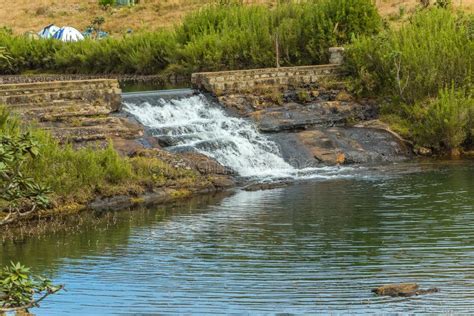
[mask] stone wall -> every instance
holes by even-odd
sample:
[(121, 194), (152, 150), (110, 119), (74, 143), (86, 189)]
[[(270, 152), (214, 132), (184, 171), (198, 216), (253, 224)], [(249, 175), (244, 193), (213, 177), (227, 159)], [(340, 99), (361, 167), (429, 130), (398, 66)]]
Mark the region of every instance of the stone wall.
[(96, 79), (94, 80), (60, 81), (16, 84), (0, 84), (0, 105), (4, 105), (13, 112), (21, 116), (24, 121), (38, 123), (40, 127), (48, 130), (62, 142), (71, 142), (81, 145), (92, 141), (106, 143), (108, 139), (134, 139), (143, 134), (141, 127), (129, 123), (127, 119), (114, 114), (120, 110), (121, 104), (121, 91), (117, 80), (105, 79)]
[(316, 84), (322, 80), (329, 78), (336, 78), (341, 74), (342, 70), (341, 66), (336, 64), (329, 64), (329, 65), (271, 68), (231, 71), (215, 72), (196, 73), (192, 75), (192, 87), (210, 92), (216, 95), (251, 92), (255, 90), (269, 88), (295, 88), (307, 85)]
[(139, 75), (129, 74), (131, 75), (123, 74), (109, 74), (95, 75), (73, 74), (36, 74), (34, 75), (0, 75), (0, 84), (38, 83), (42, 82), (65, 81), (100, 79), (115, 79), (122, 83), (124, 82), (143, 83), (157, 84), (161, 85), (170, 84), (176, 84), (189, 83), (190, 79), (189, 76), (172, 75), (164, 75), (160, 74), (156, 75)]

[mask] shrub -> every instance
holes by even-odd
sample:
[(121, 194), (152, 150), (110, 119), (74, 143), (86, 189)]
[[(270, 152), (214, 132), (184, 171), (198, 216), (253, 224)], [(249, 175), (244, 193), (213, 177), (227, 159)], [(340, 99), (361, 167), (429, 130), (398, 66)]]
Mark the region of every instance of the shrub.
[[(7, 266), (0, 270), (0, 313), (5, 312), (26, 309), (39, 306), (39, 302), (46, 298), (46, 297), (63, 289), (63, 286), (56, 286), (52, 284), (50, 280), (43, 277), (35, 276), (31, 274), (30, 269), (18, 263), (14, 263), (12, 262), (10, 266)], [(41, 297), (35, 300), (36, 295)]]
[(122, 157), (110, 146), (105, 149), (87, 148), (76, 150), (69, 145), (62, 146), (47, 132), (32, 127), (24, 129), (16, 118), (11, 116), (5, 109), (0, 109), (0, 185), (0, 211), (7, 211), (6, 218), (0, 219), (0, 224), (7, 224), (23, 216), (33, 214), (33, 211), (46, 207), (49, 203), (49, 196), (50, 190), (54, 192), (54, 197), (64, 199), (89, 199), (92, 193), (102, 187), (118, 185), (128, 181), (134, 178), (130, 161)]
[(99, 0), (98, 3), (102, 8), (106, 8), (110, 6), (112, 6), (116, 4), (116, 0)]
[(363, 93), (368, 93), (388, 96), (406, 103), (411, 104), (429, 97), (435, 97), (439, 90), (454, 83), (455, 87), (463, 87), (469, 84), (473, 77), (474, 45), (472, 34), (473, 17), (456, 14), (448, 10), (436, 8), (432, 8), (415, 13), (410, 22), (399, 29), (385, 31), (374, 37), (360, 37), (356, 39), (346, 52), (346, 63), (348, 72), (356, 78), (356, 91)]
[(190, 184), (194, 183), (197, 174), (195, 171), (176, 168), (153, 156), (129, 158), (120, 156), (111, 144), (106, 149), (91, 147), (75, 149), (70, 145), (61, 145), (46, 131), (22, 125), (17, 118), (9, 114), (7, 110), (0, 107), (0, 225), (8, 224), (24, 215), (36, 215), (32, 212), (27, 214), (21, 209), (12, 216), (8, 217), (13, 208), (36, 205), (34, 211), (51, 204), (51, 206), (67, 205), (69, 203), (85, 205), (98, 196), (107, 196), (119, 194), (136, 194), (141, 193), (152, 184), (163, 185), (169, 181)]
[(410, 111), (409, 115), (413, 130), (412, 134), (414, 139), (418, 144), (440, 150), (450, 150), (457, 149), (463, 144), (473, 142), (473, 135), (474, 99), (471, 93), (453, 88), (440, 90), (438, 98), (422, 103), (417, 103)]
[(0, 210), (5, 208), (7, 212), (6, 216), (0, 220), (0, 226), (13, 222), (22, 217), (30, 215), (39, 210), (46, 208), (49, 204), (49, 200), (47, 194), (50, 192), (48, 188), (23, 173), (25, 163), (30, 159), (35, 159), (38, 155), (38, 145), (28, 132), (21, 133), (15, 120), (10, 119), (5, 110), (0, 109), (0, 201), (4, 201), (5, 206), (0, 205)]
[(274, 66), (276, 62), (275, 57), (275, 39), (278, 38), (282, 65), (298, 65), (328, 62), (328, 47), (347, 43), (354, 35), (371, 35), (377, 33), (381, 26), (381, 20), (371, 0), (309, 0), (304, 2), (289, 1), (272, 10), (262, 5), (244, 5), (237, 1), (225, 1), (221, 4), (209, 5), (185, 17), (183, 23), (174, 30), (165, 30), (152, 33), (145, 33), (119, 38), (110, 38), (99, 41), (87, 40), (75, 43), (65, 43), (54, 40), (34, 40), (12, 35), (7, 32), (0, 32), (0, 44), (12, 58), (11, 63), (0, 62), (0, 74), (21, 73), (27, 71), (47, 71), (78, 73), (122, 73), (157, 74), (171, 68), (186, 72), (252, 68)]
[(53, 40), (37, 40), (26, 37), (12, 35), (7, 32), (0, 31), (0, 46), (4, 47), (5, 52), (3, 53), (9, 56), (8, 60), (0, 60), (0, 74), (13, 74), (22, 72), (28, 70), (35, 70), (52, 69), (55, 64), (55, 51), (61, 46), (61, 42)]
[(269, 11), (267, 7), (257, 5), (251, 6), (232, 3), (228, 5), (211, 5), (187, 16), (177, 31), (177, 40), (182, 48), (180, 56), (184, 64), (195, 70), (215, 70), (274, 66), (276, 62), (275, 57), (275, 36), (278, 36), (282, 65), (295, 65), (325, 63), (329, 58), (327, 50), (331, 46), (347, 43), (353, 35), (371, 35), (377, 33), (381, 26), (381, 19), (371, 1), (363, 0), (322, 0), (299, 3), (291, 2), (283, 3), (276, 9)]

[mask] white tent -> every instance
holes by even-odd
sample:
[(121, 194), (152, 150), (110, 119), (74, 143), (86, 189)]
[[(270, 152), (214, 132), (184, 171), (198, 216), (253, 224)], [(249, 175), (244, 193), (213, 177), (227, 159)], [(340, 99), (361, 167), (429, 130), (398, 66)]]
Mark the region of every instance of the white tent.
[(38, 35), (40, 38), (47, 39), (52, 38), (56, 32), (60, 29), (59, 27), (53, 24), (51, 24), (43, 28), (39, 33), (38, 31)]
[(75, 42), (79, 41), (84, 40), (84, 36), (76, 29), (72, 27), (61, 27), (53, 36), (53, 38), (60, 40), (64, 42)]

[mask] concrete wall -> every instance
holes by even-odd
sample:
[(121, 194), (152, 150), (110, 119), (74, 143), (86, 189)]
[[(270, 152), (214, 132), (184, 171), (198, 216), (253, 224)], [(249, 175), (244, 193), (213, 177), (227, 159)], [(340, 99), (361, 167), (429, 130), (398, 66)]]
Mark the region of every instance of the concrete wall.
[(234, 93), (250, 92), (254, 90), (270, 87), (275, 88), (283, 88), (296, 87), (318, 83), (321, 79), (328, 78), (334, 78), (341, 74), (341, 65), (329, 64), (331, 65), (322, 65), (294, 67), (269, 68), (232, 71), (214, 72), (196, 73), (192, 75), (192, 84), (194, 88), (204, 90), (218, 95)]
[(93, 80), (59, 81), (30, 83), (0, 84), (0, 105), (5, 105), (13, 112), (18, 114), (26, 122), (36, 121), (39, 126), (50, 131), (58, 139), (62, 142), (72, 142), (85, 145), (89, 141), (106, 143), (108, 139), (135, 139), (143, 134), (142, 128), (129, 123), (126, 118), (118, 117), (113, 114), (121, 108), (121, 91), (117, 80), (103, 79)]

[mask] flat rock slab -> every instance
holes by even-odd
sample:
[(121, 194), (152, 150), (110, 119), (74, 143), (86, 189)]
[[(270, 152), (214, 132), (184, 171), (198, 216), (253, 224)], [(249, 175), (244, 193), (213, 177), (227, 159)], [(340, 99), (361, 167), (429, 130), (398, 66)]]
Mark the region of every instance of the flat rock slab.
[(320, 126), (324, 127), (345, 125), (348, 121), (357, 120), (365, 120), (374, 117), (374, 109), (369, 106), (351, 102), (331, 101), (320, 102), (304, 105), (293, 103), (278, 107), (274, 107), (250, 113), (250, 118), (255, 121), (259, 129), (263, 132), (276, 132), (285, 130), (304, 129), (313, 126)]
[(334, 127), (326, 129), (316, 129), (304, 131), (297, 133), (297, 137), (302, 144), (310, 151), (314, 158), (323, 163), (330, 164), (350, 164), (357, 163), (364, 164), (402, 161), (412, 156), (411, 149), (405, 143), (388, 131), (373, 128), (351, 127)]
[(378, 295), (382, 296), (403, 297), (407, 297), (420, 295), (427, 294), (436, 293), (440, 291), (438, 288), (432, 288), (424, 290), (420, 289), (418, 284), (414, 283), (401, 283), (399, 284), (391, 284), (385, 285), (372, 289), (372, 292)]

